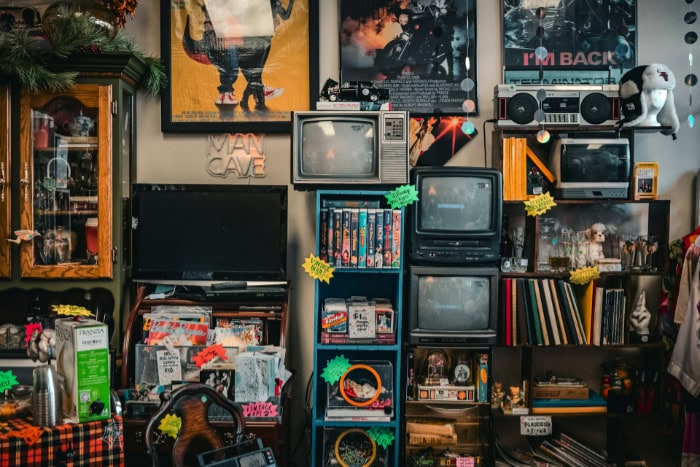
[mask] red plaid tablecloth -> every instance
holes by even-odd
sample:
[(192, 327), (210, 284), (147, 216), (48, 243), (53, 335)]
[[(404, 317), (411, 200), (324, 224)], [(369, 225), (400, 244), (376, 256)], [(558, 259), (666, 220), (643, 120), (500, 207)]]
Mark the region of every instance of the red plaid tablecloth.
[(38, 427), (23, 419), (0, 420), (0, 467), (25, 466), (124, 466), (123, 440), (123, 426), (121, 417), (115, 416), (111, 419), (77, 424), (65, 424), (53, 427)]

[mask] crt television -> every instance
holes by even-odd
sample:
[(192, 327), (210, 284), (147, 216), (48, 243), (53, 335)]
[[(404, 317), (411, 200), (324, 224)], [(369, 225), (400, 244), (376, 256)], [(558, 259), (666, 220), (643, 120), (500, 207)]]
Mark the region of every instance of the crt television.
[(625, 138), (557, 138), (553, 143), (550, 158), (550, 167), (556, 179), (554, 193), (555, 197), (563, 199), (589, 199), (628, 198), (629, 183), (631, 171), (630, 150), (629, 140)]
[(410, 265), (408, 274), (409, 288), (408, 312), (409, 318), (408, 336), (410, 345), (451, 345), (476, 344), (495, 344), (497, 339), (498, 295), (499, 269), (494, 266), (438, 266)]
[(223, 281), (270, 282), (286, 282), (287, 208), (288, 197), (287, 186), (257, 185), (150, 184), (134, 184), (132, 188), (132, 277), (137, 281), (157, 283), (202, 282)]
[(410, 256), (413, 261), (419, 263), (448, 263), (452, 264), (497, 263), (499, 259), (499, 246), (501, 235), (502, 211), (502, 176), (499, 170), (484, 168), (449, 166), (415, 167), (411, 173), (411, 180), (418, 193), (418, 201), (409, 206), (408, 211), (410, 219), (409, 226)]
[(408, 183), (409, 155), (408, 112), (380, 110), (376, 111), (300, 111), (292, 113), (291, 181), (295, 189), (304, 190), (343, 185), (374, 187)]

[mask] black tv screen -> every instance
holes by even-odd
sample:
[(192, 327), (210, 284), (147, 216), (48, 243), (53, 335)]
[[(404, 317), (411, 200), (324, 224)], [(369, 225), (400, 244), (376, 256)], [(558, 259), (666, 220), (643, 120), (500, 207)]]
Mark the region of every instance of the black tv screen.
[(423, 231), (469, 232), (486, 231), (492, 229), (493, 222), (492, 211), (494, 196), (494, 191), (498, 188), (491, 178), (482, 177), (477, 174), (470, 176), (462, 174), (458, 176), (441, 175), (436, 177), (427, 176), (422, 180), (420, 197), (419, 229)]
[(132, 278), (142, 281), (216, 281), (229, 280), (254, 281), (286, 281), (287, 186), (251, 185), (134, 184), (132, 200)]

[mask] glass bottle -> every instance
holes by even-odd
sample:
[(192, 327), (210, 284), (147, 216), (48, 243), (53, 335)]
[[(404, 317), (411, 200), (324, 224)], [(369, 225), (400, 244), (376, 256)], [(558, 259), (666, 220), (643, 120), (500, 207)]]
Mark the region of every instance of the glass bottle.
[(537, 257), (537, 271), (550, 271), (551, 269), (549, 261), (549, 257), (553, 255), (557, 240), (555, 229), (555, 219), (550, 217), (540, 217), (538, 224), (538, 239), (537, 244), (538, 248)]
[(501, 258), (510, 258), (514, 256), (513, 239), (512, 241), (509, 225), (509, 220), (508, 216), (504, 216), (503, 219), (500, 247), (500, 254)]

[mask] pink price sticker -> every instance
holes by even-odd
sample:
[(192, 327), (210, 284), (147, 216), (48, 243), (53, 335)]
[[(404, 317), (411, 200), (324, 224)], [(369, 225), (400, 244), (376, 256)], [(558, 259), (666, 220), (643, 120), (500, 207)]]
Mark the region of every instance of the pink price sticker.
[(474, 457), (457, 457), (456, 460), (456, 466), (459, 467), (474, 467), (475, 463)]

